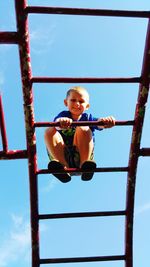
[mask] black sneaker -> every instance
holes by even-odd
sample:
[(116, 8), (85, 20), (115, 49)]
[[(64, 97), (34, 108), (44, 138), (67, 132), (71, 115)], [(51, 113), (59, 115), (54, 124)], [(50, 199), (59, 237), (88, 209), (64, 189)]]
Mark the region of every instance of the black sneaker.
[[(91, 180), (94, 174), (94, 172), (96, 168), (96, 163), (93, 161), (89, 161), (91, 160), (87, 161), (86, 161), (82, 164), (81, 169), (83, 171), (81, 177), (81, 178), (83, 181), (87, 181)], [(83, 172), (87, 170), (91, 171), (93, 171), (89, 173), (85, 173)]]
[[(52, 171), (53, 170), (59, 170), (57, 171), (62, 170), (60, 171), (64, 170), (65, 172), (64, 167), (59, 161), (53, 160), (49, 162), (48, 166), (48, 170)], [(52, 173), (54, 176), (62, 182), (65, 183), (69, 182), (71, 179), (71, 177), (69, 173), (63, 172), (65, 173)]]

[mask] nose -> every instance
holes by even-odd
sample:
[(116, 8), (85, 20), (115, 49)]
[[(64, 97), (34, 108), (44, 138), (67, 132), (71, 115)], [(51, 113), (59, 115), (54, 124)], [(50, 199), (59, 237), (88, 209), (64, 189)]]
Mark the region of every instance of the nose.
[(74, 105), (78, 107), (80, 103), (79, 102), (77, 99), (74, 104), (76, 104)]
[(80, 105), (79, 101), (76, 101), (75, 103), (77, 107)]

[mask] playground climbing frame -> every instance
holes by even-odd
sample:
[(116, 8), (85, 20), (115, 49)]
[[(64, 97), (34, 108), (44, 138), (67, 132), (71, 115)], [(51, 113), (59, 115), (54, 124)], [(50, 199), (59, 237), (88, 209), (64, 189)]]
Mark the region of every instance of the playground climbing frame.
[[(28, 159), (30, 191), (31, 225), (31, 231), (32, 267), (38, 267), (42, 264), (67, 263), (110, 261), (125, 261), (125, 267), (133, 267), (133, 228), (134, 206), (136, 175), (138, 160), (140, 156), (150, 156), (150, 148), (141, 148), (141, 138), (145, 113), (146, 105), (148, 97), (150, 80), (150, 11), (144, 11), (105, 10), (97, 9), (73, 8), (32, 6), (28, 6), (26, 0), (15, 0), (15, 4), (17, 28), (16, 32), (0, 32), (0, 44), (14, 44), (18, 46), (19, 50), (20, 64), (22, 84), (23, 102), (26, 133), (26, 149), (22, 150), (9, 150), (5, 122), (5, 113), (3, 109), (2, 96), (0, 96), (0, 122), (1, 128), (2, 150), (0, 153), (0, 160)], [(139, 83), (139, 92), (133, 121), (116, 121), (116, 127), (127, 126), (133, 127), (128, 166), (122, 167), (107, 167), (97, 168), (95, 172), (127, 172), (126, 206), (125, 210), (109, 211), (67, 213), (51, 214), (39, 214), (38, 205), (38, 182), (37, 184), (38, 175), (51, 173), (46, 169), (39, 170), (37, 164), (36, 138), (35, 131), (35, 127), (49, 127), (58, 125), (58, 123), (50, 122), (36, 122), (34, 118), (33, 87), (34, 83)], [(32, 72), (30, 54), (30, 48), (28, 15), (32, 13), (37, 14), (49, 14), (83, 16), (97, 16), (132, 17), (139, 18), (147, 18), (148, 22), (147, 33), (145, 43), (145, 48), (143, 58), (143, 63), (140, 77), (115, 78), (87, 77), (83, 78), (77, 77), (33, 77)], [(63, 258), (54, 258), (40, 259), (39, 236), (39, 220), (45, 220), (65, 218), (90, 217), (97, 217), (99, 216), (125, 216), (125, 246), (123, 255), (114, 255), (89, 257)], [(74, 125), (90, 125), (91, 123), (83, 122), (74, 122)], [(69, 169), (69, 172), (82, 171), (79, 169)], [(53, 169), (53, 174), (57, 171)], [(92, 123), (97, 124), (97, 122)]]

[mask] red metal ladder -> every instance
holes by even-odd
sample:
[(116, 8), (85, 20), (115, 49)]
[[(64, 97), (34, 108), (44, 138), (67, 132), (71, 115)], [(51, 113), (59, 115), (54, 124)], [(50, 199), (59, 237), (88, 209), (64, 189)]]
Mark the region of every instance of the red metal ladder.
[[(133, 226), (134, 204), (136, 173), (139, 156), (150, 156), (150, 148), (141, 148), (140, 145), (142, 131), (146, 105), (149, 90), (150, 76), (150, 12), (146, 11), (134, 11), (112, 10), (89, 9), (81, 8), (48, 7), (32, 6), (28, 6), (26, 0), (15, 0), (17, 27), (17, 32), (0, 32), (0, 44), (17, 44), (19, 48), (20, 62), (22, 82), (23, 100), (25, 118), (26, 130), (27, 150), (11, 151), (8, 148), (2, 100), (0, 96), (0, 117), (1, 133), (3, 149), (0, 153), (0, 159), (12, 159), (27, 158), (29, 167), (30, 194), (31, 216), (32, 259), (32, 267), (38, 267), (42, 264), (85, 262), (108, 261), (124, 261), (126, 267), (133, 267)], [(38, 170), (37, 163), (35, 128), (56, 125), (55, 123), (43, 122), (35, 122), (34, 117), (34, 110), (32, 90), (32, 85), (35, 83), (71, 83), (139, 83), (139, 92), (134, 119), (133, 121), (117, 121), (115, 126), (127, 126), (129, 125), (133, 127), (128, 167), (117, 167), (97, 168), (95, 172), (127, 172), (127, 178), (126, 209), (117, 211), (65, 213), (57, 214), (39, 214), (38, 207), (38, 193), (37, 176), (41, 174), (51, 173), (47, 170)], [(30, 62), (30, 56), (28, 24), (28, 14), (37, 13), (46, 14), (96, 16), (113, 16), (124, 17), (149, 18), (143, 60), (143, 64), (140, 77), (118, 78), (83, 78), (61, 77), (33, 77)], [(125, 244), (124, 255), (103, 256), (89, 257), (63, 258), (56, 258), (40, 259), (39, 252), (39, 220), (50, 219), (85, 217), (93, 217), (95, 216), (125, 216)], [(85, 126), (84, 122), (81, 123)]]

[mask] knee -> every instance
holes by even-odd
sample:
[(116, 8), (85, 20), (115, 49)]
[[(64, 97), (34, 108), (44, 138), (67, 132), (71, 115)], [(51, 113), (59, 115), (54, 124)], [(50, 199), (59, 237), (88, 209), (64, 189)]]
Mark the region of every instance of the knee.
[(79, 126), (81, 127), (77, 127), (76, 130), (76, 131), (84, 133), (91, 132), (90, 128), (88, 127), (90, 126)]
[(90, 128), (88, 127), (90, 126), (79, 126), (81, 127), (77, 127), (76, 130), (76, 134), (78, 137), (85, 138), (83, 137), (87, 138), (85, 137), (92, 138), (92, 132)]
[(50, 127), (46, 129), (44, 135), (45, 140), (46, 139), (51, 137), (56, 133), (56, 129), (54, 127)]

